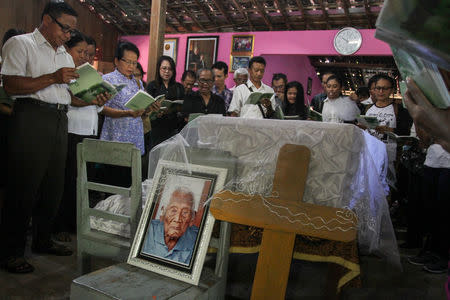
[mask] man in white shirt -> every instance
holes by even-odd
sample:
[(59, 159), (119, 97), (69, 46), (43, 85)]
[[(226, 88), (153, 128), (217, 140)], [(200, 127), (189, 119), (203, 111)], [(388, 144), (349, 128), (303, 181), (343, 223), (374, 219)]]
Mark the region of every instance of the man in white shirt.
[(255, 56), (250, 60), (248, 69), (250, 77), (246, 84), (243, 84), (235, 88), (228, 112), (229, 112), (231, 116), (238, 116), (246, 118), (270, 118), (273, 114), (276, 108), (275, 101), (275, 94), (269, 99), (263, 99), (260, 104), (256, 105), (250, 104), (245, 104), (249, 96), (253, 92), (270, 93), (274, 93), (273, 89), (261, 81), (264, 75), (266, 64), (266, 62), (264, 58), (260, 56)]
[(13, 37), (3, 47), (4, 64), (1, 71), (6, 92), (15, 98), (14, 112), (10, 120), (8, 147), (8, 196), (3, 209), (0, 228), (0, 239), (2, 243), (0, 250), (0, 266), (12, 273), (31, 273), (35, 268), (24, 259), (24, 253), (27, 227), (32, 216), (33, 230), (32, 248), (33, 252), (63, 256), (71, 255), (72, 251), (65, 246), (57, 244), (51, 240), (51, 226), (59, 205), (63, 190), (65, 165), (67, 146), (67, 104), (78, 105), (81, 100), (75, 98), (69, 93), (67, 83), (77, 78), (72, 57), (66, 51), (63, 44), (68, 41), (77, 24), (77, 14), (66, 2), (52, 1), (47, 4), (43, 11), (40, 26), (34, 32)]

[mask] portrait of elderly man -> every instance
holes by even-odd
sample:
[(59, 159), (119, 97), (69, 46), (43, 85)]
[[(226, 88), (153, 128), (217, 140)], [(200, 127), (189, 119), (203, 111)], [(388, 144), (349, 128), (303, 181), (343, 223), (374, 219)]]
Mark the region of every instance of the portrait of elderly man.
[(187, 188), (183, 187), (179, 187), (173, 191), (167, 204), (162, 209), (161, 217), (157, 220), (152, 220), (147, 233), (142, 250), (143, 253), (153, 255), (184, 264), (189, 264), (193, 251), (198, 232), (198, 227), (193, 225), (195, 216), (194, 203), (194, 193)]

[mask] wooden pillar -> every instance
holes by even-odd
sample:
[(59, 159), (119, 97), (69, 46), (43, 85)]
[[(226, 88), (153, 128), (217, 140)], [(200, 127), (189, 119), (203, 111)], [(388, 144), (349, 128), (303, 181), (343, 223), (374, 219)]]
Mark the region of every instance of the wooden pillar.
[(149, 46), (148, 59), (147, 78), (147, 82), (154, 80), (156, 75), (156, 66), (158, 58), (162, 55), (163, 52), (164, 36), (166, 20), (166, 16), (167, 0), (151, 0), (151, 16), (150, 23)]

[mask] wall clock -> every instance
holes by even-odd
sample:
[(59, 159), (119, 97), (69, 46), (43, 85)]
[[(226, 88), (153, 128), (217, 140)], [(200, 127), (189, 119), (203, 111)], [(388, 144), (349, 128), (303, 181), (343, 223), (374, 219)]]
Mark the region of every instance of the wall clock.
[(361, 46), (362, 42), (362, 36), (360, 32), (356, 29), (351, 27), (345, 27), (336, 33), (334, 40), (334, 47), (337, 52), (342, 55), (350, 55), (358, 51)]

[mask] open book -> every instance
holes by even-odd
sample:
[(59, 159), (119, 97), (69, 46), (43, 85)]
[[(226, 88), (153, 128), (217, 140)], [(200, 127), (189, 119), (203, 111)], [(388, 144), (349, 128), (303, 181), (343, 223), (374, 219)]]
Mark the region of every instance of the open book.
[(448, 16), (448, 1), (408, 0), (385, 0), (381, 11), (377, 19), (375, 37), (388, 43), (392, 46), (402, 49), (413, 55), (423, 58), (445, 69), (450, 70), (450, 44), (448, 41), (450, 38), (450, 19)]
[(172, 110), (179, 106), (183, 105), (184, 101), (185, 100), (171, 100), (163, 99), (161, 102), (161, 108), (164, 109)]
[[(443, 109), (450, 107), (450, 95), (437, 65), (429, 62), (402, 49), (392, 46), (391, 46), (394, 58), (395, 61), (401, 74), (404, 79), (409, 76), (413, 79), (425, 95), (434, 106)], [(406, 90), (406, 84), (402, 81), (400, 84), (400, 88), (402, 95)]]
[(378, 125), (379, 127), (379, 122), (377, 118), (378, 117), (372, 116), (359, 115), (356, 119), (358, 123), (370, 129), (375, 129)]
[[(450, 97), (446, 86), (439, 68), (450, 70), (450, 29), (450, 19), (448, 15), (448, 1), (406, 0), (386, 0), (377, 20), (375, 37), (390, 44), (395, 61), (404, 80), (408, 75), (413, 79), (428, 99), (435, 107), (442, 108), (450, 107)], [(406, 89), (403, 84), (402, 93)]]
[(309, 117), (310, 119), (316, 121), (323, 121), (322, 116), (322, 114), (316, 111), (311, 107), (310, 106)]
[(132, 110), (143, 110), (147, 109), (150, 105), (159, 100), (165, 98), (165, 95), (160, 95), (155, 98), (146, 92), (142, 90), (140, 90), (134, 94), (125, 104), (124, 106)]
[(205, 115), (210, 116), (219, 117), (223, 117), (223, 115), (221, 114), (212, 114), (196, 113), (192, 113), (190, 114), (189, 115), (188, 122), (190, 122), (201, 116)]
[(245, 103), (246, 104), (255, 104), (253, 105), (259, 104), (261, 100), (266, 98), (269, 99), (275, 94), (273, 93), (266, 93), (256, 92), (252, 92), (247, 99)]
[(114, 85), (106, 81), (104, 81), (100, 75), (94, 67), (88, 63), (86, 63), (76, 68), (78, 69), (76, 71), (80, 76), (77, 80), (69, 84), (69, 88), (73, 95), (88, 103), (90, 103), (100, 94), (107, 92), (113, 97), (122, 89), (126, 86), (126, 84)]

